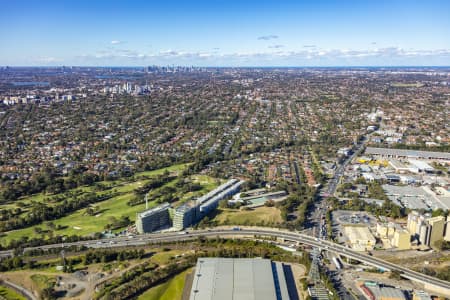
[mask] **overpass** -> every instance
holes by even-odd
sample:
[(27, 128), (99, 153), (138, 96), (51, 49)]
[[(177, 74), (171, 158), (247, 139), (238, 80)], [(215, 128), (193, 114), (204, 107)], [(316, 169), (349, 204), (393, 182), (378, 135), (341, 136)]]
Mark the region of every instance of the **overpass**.
[[(297, 232), (286, 231), (273, 228), (246, 227), (236, 230), (225, 228), (213, 228), (188, 232), (174, 232), (151, 234), (139, 235), (132, 237), (119, 237), (107, 239), (83, 241), (61, 244), (46, 245), (38, 247), (25, 248), (24, 252), (35, 249), (61, 249), (62, 247), (79, 246), (84, 246), (88, 248), (110, 248), (132, 246), (140, 246), (145, 245), (196, 239), (200, 237), (219, 237), (242, 236), (249, 236), (253, 238), (259, 236), (281, 238), (292, 241), (319, 248), (327, 251), (331, 251), (347, 257), (375, 267), (391, 271), (399, 271), (402, 277), (422, 283), (450, 297), (450, 282), (420, 273), (375, 257), (370, 256), (364, 253), (358, 252), (333, 242), (317, 238)], [(12, 256), (12, 250), (0, 252), (0, 257)]]

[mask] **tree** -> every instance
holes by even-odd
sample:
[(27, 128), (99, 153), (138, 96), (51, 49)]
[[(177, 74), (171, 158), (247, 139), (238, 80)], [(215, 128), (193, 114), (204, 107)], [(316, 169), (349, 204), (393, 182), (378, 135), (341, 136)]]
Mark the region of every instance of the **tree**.
[(23, 262), (21, 258), (19, 257), (14, 257), (12, 263), (13, 268), (16, 269), (21, 268), (23, 266)]
[(395, 270), (391, 271), (391, 272), (389, 276), (390, 279), (401, 280), (402, 278), (401, 276), (402, 272)]
[(55, 295), (55, 291), (54, 291), (53, 287), (49, 286), (45, 288), (44, 288), (41, 293), (41, 298), (45, 300), (49, 300), (56, 299)]
[(51, 222), (47, 222), (46, 225), (50, 230), (55, 230), (56, 228), (55, 224), (54, 223), (50, 221)]
[(436, 249), (440, 251), (450, 250), (450, 243), (449, 241), (445, 241), (442, 239), (435, 241), (434, 245), (433, 245), (435, 249)]
[(445, 218), (449, 213), (449, 211), (447, 210), (441, 209), (443, 208), (439, 208), (433, 211), (432, 212), (432, 217), (444, 216)]
[(275, 205), (275, 204), (274, 200), (270, 200), (272, 199), (268, 200), (263, 204), (267, 207), (274, 207)]

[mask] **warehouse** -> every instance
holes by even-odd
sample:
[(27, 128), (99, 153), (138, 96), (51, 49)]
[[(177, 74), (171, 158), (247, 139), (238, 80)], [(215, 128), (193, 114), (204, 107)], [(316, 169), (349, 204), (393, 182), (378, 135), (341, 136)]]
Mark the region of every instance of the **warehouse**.
[(445, 202), (445, 197), (442, 197), (442, 199), (432, 191), (425, 187), (405, 186), (386, 185), (382, 185), (382, 187), (389, 199), (395, 204), (399, 206), (411, 209), (415, 209), (434, 210), (440, 208), (444, 209), (444, 210), (449, 208)]
[(373, 250), (374, 245), (375, 247), (376, 240), (375, 238), (367, 226), (351, 225), (353, 226), (344, 226), (344, 233), (348, 240), (352, 248), (357, 251), (364, 251)]
[(401, 289), (385, 286), (380, 285), (374, 282), (367, 281), (360, 287), (364, 293), (369, 299), (378, 300), (407, 300), (405, 293)]
[(442, 152), (420, 151), (411, 150), (397, 149), (383, 148), (367, 147), (365, 153), (367, 155), (375, 155), (385, 157), (392, 157), (397, 158), (401, 157), (408, 158), (433, 159), (442, 160), (450, 160), (450, 153), (446, 152)]
[(231, 299), (238, 300), (279, 300), (289, 299), (289, 295), (282, 263), (276, 262), (272, 262), (267, 259), (261, 259), (257, 258), (253, 259), (219, 258), (198, 258), (190, 294), (190, 300), (227, 300)]

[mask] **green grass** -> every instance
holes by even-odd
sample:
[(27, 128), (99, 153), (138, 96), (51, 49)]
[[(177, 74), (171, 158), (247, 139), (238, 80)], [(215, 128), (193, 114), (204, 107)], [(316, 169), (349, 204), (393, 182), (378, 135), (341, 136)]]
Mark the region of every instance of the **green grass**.
[(151, 176), (160, 175), (167, 171), (170, 172), (178, 172), (183, 171), (186, 167), (190, 165), (192, 163), (186, 163), (184, 164), (179, 164), (170, 166), (165, 168), (149, 171), (142, 172), (136, 173), (136, 176)]
[(219, 224), (223, 224), (248, 225), (254, 225), (263, 221), (266, 223), (277, 223), (282, 222), (281, 213), (279, 209), (274, 207), (259, 207), (254, 209), (246, 211), (247, 210), (242, 210), (220, 209), (220, 213), (213, 219), (219, 222)]
[[(180, 200), (176, 203), (179, 204), (183, 203), (195, 197), (198, 197), (207, 193), (215, 188), (223, 182), (223, 180), (219, 180), (206, 175), (193, 175), (189, 178), (194, 182), (200, 184), (202, 187), (202, 189), (194, 192), (182, 193), (176, 193), (175, 196), (177, 196)], [(168, 186), (174, 186), (175, 182), (174, 180), (173, 182), (169, 183)]]
[[(137, 212), (141, 211), (145, 208), (145, 204), (133, 206), (127, 205), (127, 202), (134, 197), (133, 191), (150, 180), (140, 180), (127, 182), (123, 180), (101, 182), (101, 183), (115, 186), (109, 191), (122, 194), (96, 204), (101, 213), (96, 216), (90, 216), (85, 214), (85, 208), (76, 211), (69, 215), (59, 219), (52, 221), (55, 225), (68, 226), (64, 229), (55, 231), (54, 235), (86, 235), (103, 231), (105, 226), (109, 223), (110, 216), (118, 218), (122, 216), (128, 216), (133, 222)], [(19, 239), (23, 237), (31, 237), (36, 235), (34, 228), (39, 227), (43, 229), (47, 229), (44, 223), (22, 229), (6, 232), (1, 240), (1, 244), (5, 246), (13, 239)], [(180, 164), (152, 171), (137, 173), (135, 177), (142, 176), (150, 177), (162, 174), (167, 170), (169, 172), (179, 172), (189, 165), (187, 164)], [(44, 200), (43, 193), (31, 196), (21, 201), (26, 202)], [(73, 190), (82, 189), (85, 191), (93, 191), (94, 186), (80, 187)], [(110, 192), (108, 191), (101, 191), (96, 193), (99, 195)], [(152, 201), (149, 206), (155, 206), (157, 201)]]
[[(113, 181), (103, 181), (97, 182), (107, 186), (112, 185), (119, 192), (128, 192), (133, 190), (146, 182), (146, 180), (139, 180), (132, 182), (127, 182), (126, 178)], [(179, 164), (160, 169), (149, 171), (135, 173), (134, 177), (150, 177), (160, 175), (167, 171), (172, 173), (173, 172), (177, 173), (184, 170), (189, 164), (190, 163)], [(12, 203), (3, 204), (1, 208), (7, 209), (14, 208), (18, 207), (16, 202), (21, 202), (26, 205), (30, 205), (32, 201), (37, 202), (42, 202), (46, 199), (57, 195), (47, 195), (42, 192), (37, 194), (29, 196), (24, 197)], [(69, 191), (72, 192), (81, 191), (86, 192), (90, 192), (94, 191), (95, 184), (91, 186), (83, 186), (72, 189)]]
[[(85, 208), (76, 211), (65, 217), (52, 221), (56, 225), (67, 226), (67, 228), (53, 231), (53, 235), (88, 235), (97, 232), (101, 232), (110, 221), (111, 217), (119, 218), (122, 216), (128, 216), (131, 221), (135, 222), (136, 213), (145, 210), (145, 204), (130, 206), (126, 203), (135, 196), (133, 191), (137, 188), (145, 184), (148, 180), (143, 179), (131, 182), (126, 182), (123, 180), (119, 180), (112, 182), (103, 182), (103, 183), (116, 185), (111, 190), (96, 192), (100, 195), (111, 191), (115, 193), (121, 194), (104, 201), (96, 203), (95, 206), (99, 208), (100, 213), (95, 216), (90, 216), (85, 213)], [(190, 179), (202, 185), (202, 190), (183, 194), (179, 193), (175, 194), (180, 198), (180, 202), (183, 202), (194, 196), (198, 196), (206, 193), (214, 188), (218, 185), (218, 180), (205, 175), (192, 175)], [(39, 227), (44, 230), (48, 229), (44, 222), (37, 225), (5, 233), (1, 240), (2, 245), (7, 246), (12, 239), (18, 240), (24, 237), (31, 237), (36, 236), (35, 228)], [(136, 176), (156, 176), (165, 172), (166, 170), (170, 172), (179, 172), (188, 165), (183, 164), (157, 170), (139, 173)], [(149, 202), (149, 207), (157, 206), (157, 200)], [(84, 191), (93, 191), (93, 186), (83, 187)], [(166, 186), (174, 186), (176, 180), (168, 182)]]
[(189, 269), (177, 275), (171, 279), (164, 283), (154, 287), (148, 290), (140, 296), (139, 295), (138, 300), (181, 300), (186, 276), (193, 269)]
[(37, 289), (40, 291), (41, 291), (49, 286), (53, 286), (53, 285), (56, 281), (57, 280), (53, 277), (55, 276), (50, 276), (39, 274), (34, 274), (30, 276), (30, 277), (34, 284), (36, 284)]
[(26, 300), (26, 298), (16, 292), (12, 289), (2, 286), (0, 286), (0, 299), (5, 298), (3, 299), (10, 300)]
[[(86, 235), (96, 232), (100, 232), (104, 230), (105, 225), (109, 223), (109, 218), (113, 216), (117, 218), (121, 216), (129, 216), (131, 220), (134, 220), (136, 212), (142, 211), (145, 207), (145, 205), (128, 206), (127, 202), (135, 195), (131, 192), (97, 203), (96, 206), (100, 208), (101, 213), (96, 216), (90, 216), (85, 213), (85, 209), (81, 209), (65, 217), (52, 221), (56, 225), (67, 226), (67, 228), (53, 232), (56, 235)], [(7, 232), (5, 237), (2, 238), (2, 244), (7, 244), (12, 239), (18, 239), (24, 236), (32, 236), (36, 235), (34, 228), (37, 227), (46, 228), (45, 224), (42, 224), (9, 232)]]
[(158, 250), (151, 258), (151, 261), (159, 265), (164, 265), (168, 263), (172, 260), (172, 258), (176, 256), (176, 255), (180, 255), (186, 252), (186, 251), (179, 250), (175, 250), (165, 251)]

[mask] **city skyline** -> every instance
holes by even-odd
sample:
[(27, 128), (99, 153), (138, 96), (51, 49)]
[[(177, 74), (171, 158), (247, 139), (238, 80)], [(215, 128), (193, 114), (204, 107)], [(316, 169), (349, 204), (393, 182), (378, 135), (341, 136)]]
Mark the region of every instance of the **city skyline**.
[(86, 1), (69, 2), (65, 1), (15, 1), (5, 3), (0, 14), (0, 65), (17, 66), (52, 66), (67, 65), (90, 66), (117, 66), (174, 65), (264, 67), (273, 66), (448, 66), (450, 55), (450, 3), (443, 1), (428, 1), (424, 3), (417, 1), (348, 1), (344, 4), (337, 1), (302, 2), (286, 1), (281, 5), (271, 1), (249, 1), (242, 3), (235, 1), (197, 1), (193, 3), (174, 1), (170, 3), (144, 3), (140, 1), (97, 1), (93, 4)]

